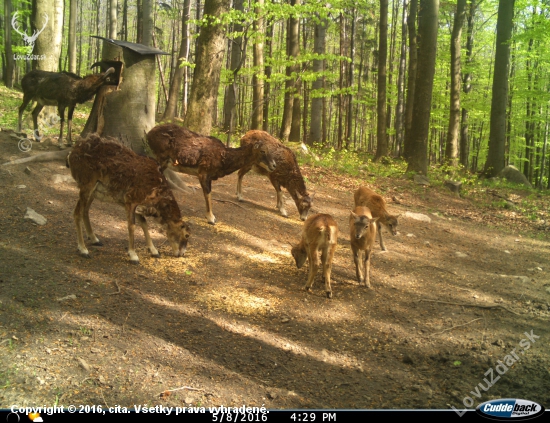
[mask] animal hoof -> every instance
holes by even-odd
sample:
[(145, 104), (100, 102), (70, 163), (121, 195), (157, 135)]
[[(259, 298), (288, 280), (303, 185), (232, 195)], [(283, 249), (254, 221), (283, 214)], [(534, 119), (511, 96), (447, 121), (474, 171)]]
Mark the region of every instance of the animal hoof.
[(156, 253), (158, 254), (152, 254), (151, 256), (154, 258), (159, 258), (161, 257), (160, 253)]
[(332, 299), (332, 292), (328, 291), (330, 292), (326, 292), (327, 297), (328, 299)]
[(98, 241), (92, 244), (94, 246), (101, 246), (105, 245), (100, 241)]
[(130, 260), (130, 264), (137, 265), (139, 265), (139, 260)]
[(213, 225), (217, 224), (216, 223), (215, 221), (208, 221), (208, 224)]
[(81, 257), (88, 259), (91, 259), (91, 257), (89, 253), (79, 253)]

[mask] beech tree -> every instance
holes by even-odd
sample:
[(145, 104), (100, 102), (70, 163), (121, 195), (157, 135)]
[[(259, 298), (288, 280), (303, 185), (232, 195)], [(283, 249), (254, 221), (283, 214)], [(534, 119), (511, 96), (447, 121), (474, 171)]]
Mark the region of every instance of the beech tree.
[(511, 37), (513, 22), (514, 0), (499, 0), (497, 24), (496, 46), (494, 66), (494, 72), (492, 88), (492, 95), (490, 121), (489, 149), (484, 170), (485, 175), (489, 177), (495, 176), (504, 168), (505, 158), (506, 116), (506, 109), (508, 93), (508, 77), (510, 60), (510, 52), (509, 41)]

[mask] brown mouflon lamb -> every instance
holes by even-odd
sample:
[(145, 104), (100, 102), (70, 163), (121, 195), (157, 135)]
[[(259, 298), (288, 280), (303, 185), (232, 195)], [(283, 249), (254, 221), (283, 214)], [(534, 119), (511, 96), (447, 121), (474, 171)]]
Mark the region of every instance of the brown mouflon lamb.
[(356, 271), (356, 276), (359, 284), (364, 282), (368, 288), (371, 288), (370, 279), (370, 260), (374, 245), (377, 229), (375, 224), (379, 218), (373, 218), (370, 210), (366, 207), (357, 206), (350, 214), (349, 222), (350, 230), (350, 240)]
[(306, 220), (309, 211), (312, 205), (313, 196), (308, 193), (295, 156), (294, 152), (280, 142), (265, 131), (255, 130), (250, 130), (240, 139), (240, 145), (244, 146), (261, 141), (271, 147), (273, 156), (277, 166), (274, 171), (268, 172), (266, 169), (256, 165), (251, 165), (241, 168), (238, 173), (237, 195), (238, 201), (243, 201), (242, 188), (242, 180), (245, 174), (252, 170), (263, 175), (268, 176), (277, 194), (277, 208), (280, 212), (282, 216), (287, 217), (287, 213), (284, 205), (281, 187), (286, 188), (293, 199), (300, 215), (301, 220)]
[(301, 268), (307, 259), (309, 263), (309, 272), (305, 290), (309, 292), (312, 286), (319, 267), (319, 251), (321, 254), (321, 261), (323, 268), (322, 273), (322, 277), (325, 283), (325, 291), (328, 298), (332, 298), (331, 281), (331, 272), (333, 256), (337, 245), (338, 231), (338, 226), (333, 217), (327, 214), (319, 214), (310, 216), (305, 222), (302, 233), (302, 238), (299, 244), (293, 247), (291, 251), (298, 269)]
[(67, 72), (50, 72), (39, 70), (34, 70), (26, 74), (21, 81), (24, 96), (22, 104), (19, 108), (18, 121), (18, 130), (21, 131), (22, 119), (23, 112), (31, 100), (36, 100), (37, 104), (32, 113), (35, 139), (40, 139), (37, 118), (44, 106), (57, 106), (61, 122), (60, 127), (59, 144), (62, 144), (65, 108), (68, 108), (68, 143), (72, 145), (72, 119), (74, 110), (77, 104), (83, 103), (93, 98), (100, 87), (105, 84), (111, 74), (116, 70), (109, 68), (105, 73), (86, 76), (82, 78), (75, 74)]
[(154, 217), (166, 234), (175, 257), (184, 256), (190, 234), (189, 225), (183, 221), (179, 207), (171, 190), (156, 161), (150, 158), (138, 155), (130, 149), (116, 142), (100, 138), (97, 134), (92, 134), (85, 139), (80, 141), (75, 145), (67, 158), (67, 163), (73, 177), (76, 181), (80, 192), (74, 215), (77, 233), (78, 250), (82, 256), (89, 258), (89, 253), (85, 245), (81, 226), (83, 221), (88, 237), (94, 245), (103, 245), (92, 230), (89, 217), (89, 211), (92, 201), (96, 198), (101, 201), (110, 201), (124, 206), (127, 215), (129, 238), (128, 252), (131, 263), (138, 264), (139, 259), (134, 249), (134, 233), (136, 220), (143, 230), (148, 248), (153, 257), (159, 257), (159, 252), (154, 246), (148, 231), (146, 216)]
[(381, 225), (384, 225), (393, 236), (397, 235), (398, 219), (400, 215), (393, 215), (389, 214), (386, 208), (386, 204), (382, 196), (379, 195), (370, 189), (365, 187), (359, 187), (354, 194), (355, 206), (369, 207), (373, 217), (378, 217), (378, 222), (377, 222), (380, 246), (383, 251), (387, 251), (383, 241), (382, 234)]
[(246, 166), (255, 164), (270, 171), (275, 170), (276, 165), (269, 147), (260, 141), (238, 148), (228, 148), (221, 141), (214, 137), (201, 135), (175, 124), (165, 124), (154, 127), (147, 135), (147, 139), (149, 146), (161, 165), (163, 171), (170, 167), (179, 172), (197, 176), (204, 194), (206, 205), (206, 216), (208, 223), (215, 225), (216, 219), (212, 211), (211, 186), (212, 181), (230, 174)]

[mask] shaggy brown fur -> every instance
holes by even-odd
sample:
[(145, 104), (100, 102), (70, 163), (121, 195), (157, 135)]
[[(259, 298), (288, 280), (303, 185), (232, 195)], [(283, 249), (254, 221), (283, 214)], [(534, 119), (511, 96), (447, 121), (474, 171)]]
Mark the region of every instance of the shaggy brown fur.
[(83, 220), (89, 240), (95, 245), (102, 245), (92, 230), (89, 218), (89, 209), (94, 198), (104, 201), (113, 201), (125, 207), (128, 221), (129, 241), (128, 252), (132, 263), (137, 264), (139, 260), (134, 248), (135, 218), (143, 230), (149, 250), (154, 257), (160, 256), (153, 244), (148, 231), (145, 216), (152, 216), (159, 222), (166, 234), (169, 242), (176, 257), (184, 255), (190, 233), (189, 226), (182, 219), (179, 207), (157, 162), (150, 158), (140, 156), (128, 148), (112, 141), (102, 139), (96, 134), (91, 134), (88, 138), (77, 143), (67, 158), (67, 163), (80, 190), (79, 198), (74, 213), (77, 234), (78, 248), (81, 255), (90, 258), (84, 243), (81, 225)]
[(390, 215), (387, 210), (385, 202), (383, 198), (370, 189), (365, 187), (361, 187), (354, 193), (355, 206), (363, 206), (369, 208), (373, 217), (379, 218), (377, 222), (380, 246), (383, 251), (387, 251), (383, 241), (382, 234), (381, 225), (384, 225), (391, 234), (395, 236), (397, 233), (398, 219), (400, 215)]
[(284, 217), (288, 216), (283, 201), (283, 197), (281, 187), (286, 188), (293, 199), (299, 212), (301, 220), (306, 220), (310, 208), (312, 204), (312, 197), (308, 193), (295, 156), (294, 152), (285, 146), (279, 141), (266, 132), (258, 130), (250, 130), (240, 139), (240, 145), (245, 146), (260, 141), (270, 146), (277, 166), (273, 172), (269, 172), (259, 166), (253, 165), (246, 166), (240, 169), (238, 174), (237, 197), (239, 201), (243, 201), (242, 188), (242, 180), (245, 174), (252, 169), (256, 172), (269, 177), (270, 180), (277, 193), (277, 208)]
[(325, 283), (325, 290), (328, 298), (332, 298), (332, 293), (330, 281), (333, 256), (337, 245), (338, 231), (338, 226), (336, 221), (328, 214), (317, 214), (309, 217), (305, 222), (300, 243), (292, 248), (291, 252), (295, 260), (297, 268), (301, 268), (307, 259), (309, 263), (309, 269), (308, 280), (305, 286), (305, 291), (310, 291), (319, 267), (319, 252), (321, 252), (321, 260), (323, 267), (323, 279)]
[(21, 81), (24, 96), (22, 104), (19, 109), (18, 122), (18, 130), (21, 131), (22, 119), (23, 112), (28, 104), (31, 100), (36, 100), (37, 104), (32, 113), (34, 128), (34, 134), (37, 141), (39, 137), (37, 118), (44, 106), (52, 106), (57, 105), (61, 122), (60, 127), (59, 143), (62, 144), (65, 108), (68, 108), (68, 143), (72, 145), (72, 137), (71, 132), (73, 112), (76, 104), (83, 103), (91, 99), (96, 93), (99, 88), (108, 80), (108, 76), (114, 72), (114, 68), (110, 68), (105, 73), (90, 75), (82, 78), (75, 74), (67, 72), (56, 73), (39, 70), (34, 70), (26, 74)]
[(356, 276), (359, 284), (365, 282), (366, 286), (370, 289), (370, 260), (376, 236), (376, 227), (375, 223), (378, 219), (377, 217), (373, 218), (369, 208), (357, 206), (350, 214), (349, 222), (350, 232), (350, 241), (356, 269)]
[(259, 142), (238, 148), (227, 148), (221, 141), (214, 137), (209, 137), (201, 135), (175, 124), (165, 124), (153, 128), (147, 135), (149, 146), (159, 161), (163, 170), (171, 165), (176, 171), (197, 176), (202, 187), (206, 203), (206, 216), (208, 223), (215, 224), (216, 219), (212, 212), (211, 197), (211, 182), (234, 172), (246, 166), (254, 164), (264, 167), (271, 171), (275, 169), (276, 165), (269, 147)]

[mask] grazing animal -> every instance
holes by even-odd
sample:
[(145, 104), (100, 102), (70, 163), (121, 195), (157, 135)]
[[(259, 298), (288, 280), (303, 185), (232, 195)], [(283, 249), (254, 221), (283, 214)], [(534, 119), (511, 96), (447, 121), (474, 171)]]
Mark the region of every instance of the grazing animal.
[(89, 258), (89, 253), (84, 243), (81, 225), (83, 221), (88, 237), (94, 245), (103, 245), (92, 230), (89, 218), (89, 211), (92, 201), (96, 198), (102, 201), (111, 201), (124, 206), (127, 215), (129, 238), (128, 252), (131, 263), (138, 264), (139, 259), (134, 249), (134, 233), (136, 220), (143, 230), (148, 248), (153, 257), (159, 257), (159, 252), (154, 246), (148, 231), (146, 216), (154, 217), (160, 224), (166, 235), (176, 257), (184, 255), (190, 234), (189, 225), (183, 221), (179, 207), (171, 190), (156, 161), (150, 158), (138, 155), (130, 149), (118, 143), (101, 138), (96, 134), (92, 134), (75, 145), (67, 158), (67, 163), (80, 191), (74, 214), (77, 233), (78, 250), (82, 256)]
[(357, 206), (350, 214), (349, 222), (350, 230), (350, 240), (356, 271), (356, 276), (359, 284), (364, 282), (368, 288), (371, 288), (370, 281), (370, 260), (376, 236), (376, 227), (375, 223), (378, 219), (377, 217), (373, 218), (370, 210), (366, 207)]
[(147, 135), (148, 144), (161, 165), (163, 171), (170, 166), (175, 170), (184, 173), (197, 176), (204, 194), (206, 205), (206, 220), (213, 225), (217, 222), (212, 210), (211, 182), (234, 172), (246, 166), (255, 164), (271, 171), (275, 170), (276, 165), (269, 147), (260, 141), (238, 148), (227, 148), (218, 138), (201, 135), (175, 124), (165, 124), (153, 128)]
[(261, 141), (265, 144), (269, 145), (272, 150), (273, 157), (277, 165), (275, 171), (269, 172), (264, 168), (253, 164), (241, 168), (238, 173), (237, 195), (238, 201), (243, 201), (242, 188), (242, 179), (251, 169), (260, 174), (268, 176), (277, 193), (277, 208), (280, 212), (282, 216), (287, 217), (287, 213), (283, 201), (283, 195), (281, 187), (286, 188), (293, 199), (300, 215), (300, 220), (305, 221), (312, 204), (313, 195), (310, 196), (307, 191), (304, 180), (302, 176), (294, 153), (287, 147), (268, 133), (264, 131), (256, 130), (250, 130), (240, 139), (240, 145), (244, 146)]
[(26, 74), (21, 81), (23, 92), (23, 104), (19, 107), (18, 124), (18, 130), (21, 131), (23, 112), (31, 100), (36, 100), (37, 104), (32, 113), (35, 139), (40, 140), (37, 119), (44, 106), (57, 106), (60, 119), (60, 128), (59, 143), (62, 144), (65, 108), (68, 108), (68, 143), (72, 145), (72, 137), (71, 133), (73, 112), (77, 104), (83, 103), (91, 99), (102, 85), (106, 83), (110, 74), (114, 72), (114, 68), (109, 68), (105, 73), (86, 76), (82, 78), (75, 74), (68, 72), (50, 72), (39, 70), (34, 70)]
[(338, 232), (338, 226), (333, 217), (327, 214), (317, 214), (309, 217), (305, 222), (300, 243), (292, 248), (291, 253), (295, 260), (297, 268), (300, 269), (307, 259), (309, 262), (309, 272), (305, 290), (310, 291), (319, 267), (319, 251), (321, 254), (321, 261), (323, 268), (322, 273), (322, 277), (325, 283), (325, 291), (328, 298), (332, 298), (332, 293), (330, 280), (331, 274), (332, 261), (337, 244)]
[(370, 189), (365, 187), (359, 187), (354, 194), (355, 206), (369, 207), (373, 217), (378, 217), (378, 222), (377, 222), (380, 246), (383, 251), (387, 250), (383, 242), (381, 225), (384, 225), (391, 234), (395, 236), (397, 233), (398, 219), (400, 215), (390, 215), (387, 210), (385, 202), (382, 196), (379, 195)]

